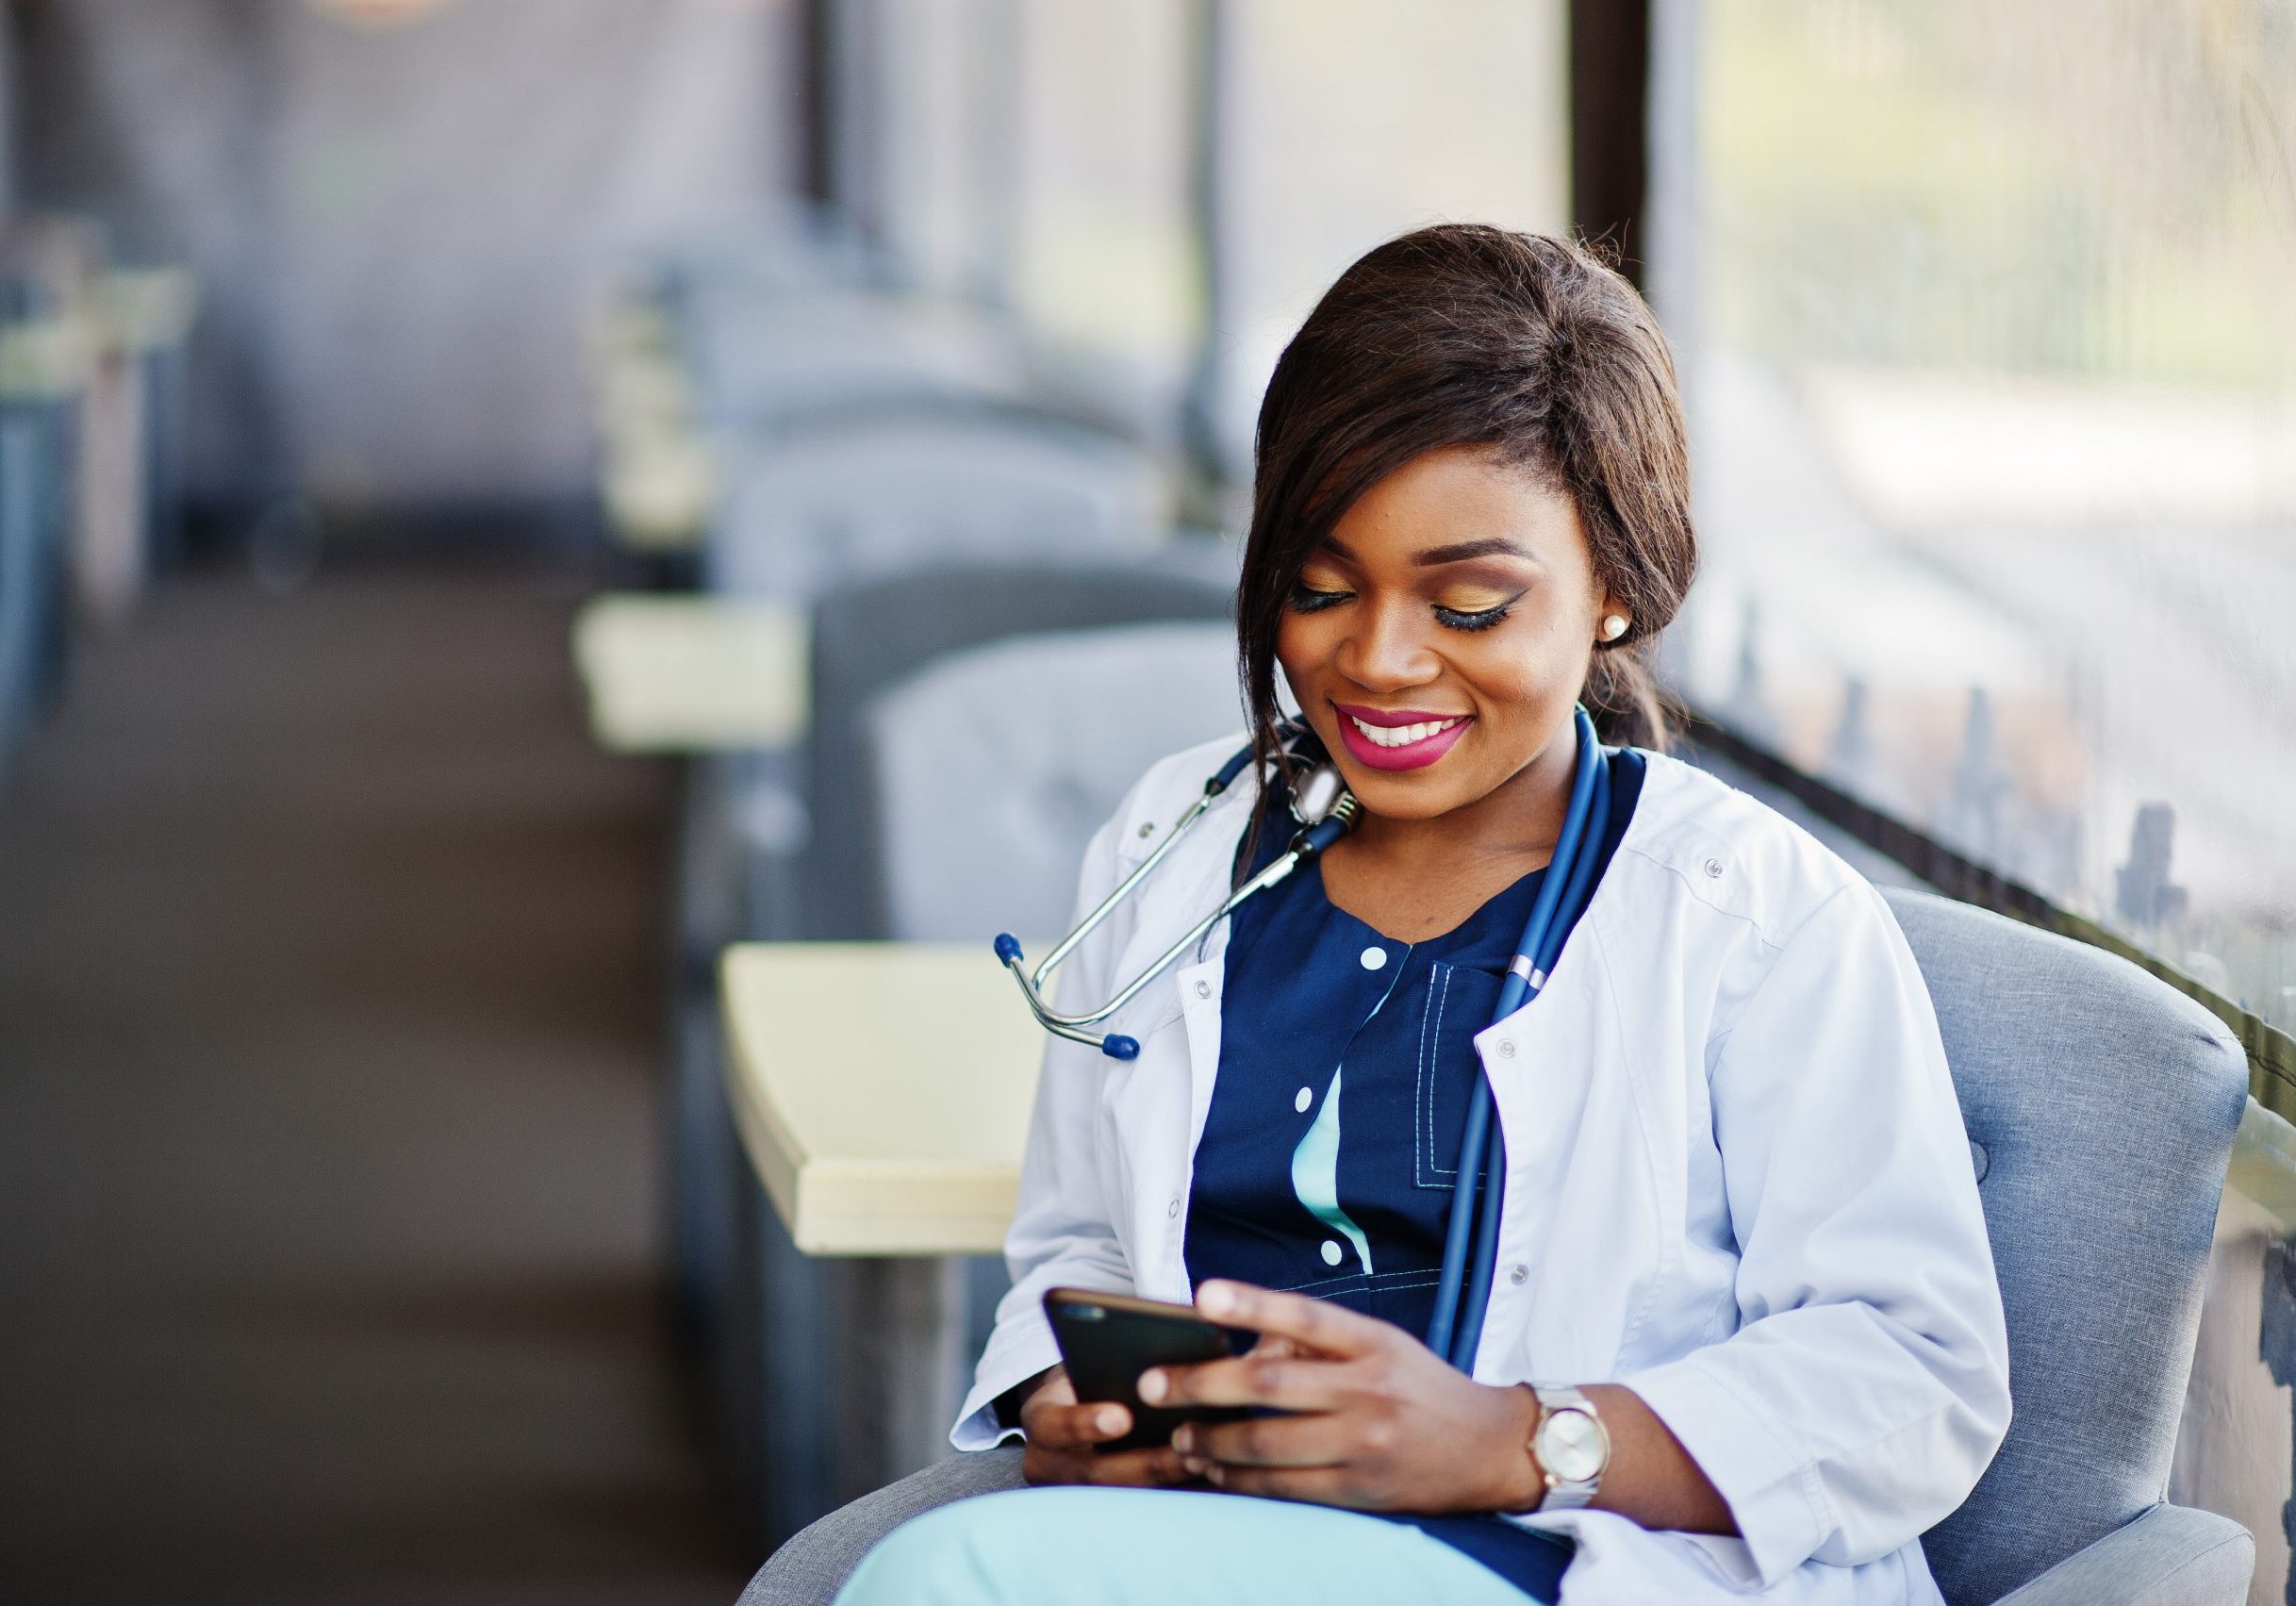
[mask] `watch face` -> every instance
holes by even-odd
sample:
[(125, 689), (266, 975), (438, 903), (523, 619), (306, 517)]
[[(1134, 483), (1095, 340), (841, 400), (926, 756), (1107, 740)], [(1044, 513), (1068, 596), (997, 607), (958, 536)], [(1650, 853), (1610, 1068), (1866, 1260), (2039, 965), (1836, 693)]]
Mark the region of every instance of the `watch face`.
[(1561, 1482), (1581, 1482), (1597, 1477), (1604, 1469), (1608, 1456), (1607, 1435), (1597, 1420), (1588, 1413), (1571, 1407), (1550, 1411), (1538, 1434), (1540, 1461), (1549, 1475)]

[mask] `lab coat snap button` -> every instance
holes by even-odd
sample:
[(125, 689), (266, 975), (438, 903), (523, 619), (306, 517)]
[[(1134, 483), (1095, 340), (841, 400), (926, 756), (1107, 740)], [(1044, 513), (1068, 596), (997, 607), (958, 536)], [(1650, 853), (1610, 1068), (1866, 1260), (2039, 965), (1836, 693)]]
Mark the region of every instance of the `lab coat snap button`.
[(1152, 822), (1145, 822), (1139, 827), (1138, 834), (1139, 837), (1145, 839), (1152, 836), (1155, 828)]
[(1497, 1046), (1497, 1052), (1501, 1058), (1512, 1058), (1516, 1051), (1516, 1046), (1512, 1040), (1501, 1040)]
[(1176, 1218), (1181, 1212), (1181, 1200), (1174, 1199), (1167, 1205), (1167, 1218)]
[(1509, 1274), (1511, 1283), (1519, 1285), (1525, 1283), (1528, 1277), (1528, 1269), (1526, 1266), (1518, 1264), (1510, 1268)]
[(1703, 869), (1708, 878), (1718, 878), (1722, 876), (1725, 867), (1718, 858), (1708, 858), (1703, 865)]
[(1212, 988), (1210, 983), (1204, 980), (1198, 980), (1195, 985), (1195, 994), (1200, 999), (1209, 999), (1212, 994)]

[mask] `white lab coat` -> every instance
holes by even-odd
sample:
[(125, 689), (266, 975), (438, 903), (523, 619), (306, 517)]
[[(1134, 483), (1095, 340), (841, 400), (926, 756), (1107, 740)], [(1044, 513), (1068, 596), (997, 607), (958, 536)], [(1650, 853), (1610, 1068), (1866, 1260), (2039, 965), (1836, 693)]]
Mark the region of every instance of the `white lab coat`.
[[(1926, 989), (1887, 904), (1849, 866), (1780, 815), (1687, 764), (1653, 753), (1632, 821), (1542, 996), (1475, 1039), (1504, 1124), (1506, 1175), (1497, 1273), (1474, 1375), (1485, 1382), (1618, 1381), (1634, 1389), (1693, 1455), (1737, 1515), (1742, 1540), (1648, 1531), (1614, 1515), (1584, 1512), (1518, 1519), (1576, 1537), (1564, 1606), (1721, 1600), (1747, 1595), (1810, 1605), (1939, 1601), (1916, 1537), (1963, 1500), (1999, 1446), (2009, 1419), (2005, 1327), (1967, 1143)], [(1014, 1278), (952, 1440), (962, 1449), (997, 1443), (994, 1397), (1058, 1360), (1039, 1302), (1049, 1286), (1081, 1285), (1184, 1302), (1193, 1293), (1182, 1253), (1194, 1149), (1206, 1121), (1219, 1053), (1226, 923), (1111, 1023), (1142, 1044), (1129, 1064), (1057, 1040), (1047, 1051), (1007, 1254)], [(1223, 896), (1252, 798), (1246, 784), (1233, 788), (1067, 966), (1063, 996), (1098, 1002), (1171, 944)], [(1236, 743), (1179, 753), (1150, 770), (1087, 850), (1078, 907), (1092, 907), (1154, 846)]]

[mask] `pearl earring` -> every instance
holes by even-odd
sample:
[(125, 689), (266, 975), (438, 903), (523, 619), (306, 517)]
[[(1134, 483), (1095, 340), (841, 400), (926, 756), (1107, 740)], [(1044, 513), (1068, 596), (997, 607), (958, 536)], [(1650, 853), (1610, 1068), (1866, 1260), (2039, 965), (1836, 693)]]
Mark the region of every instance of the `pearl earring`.
[(1628, 627), (1628, 621), (1624, 615), (1612, 614), (1606, 617), (1603, 621), (1602, 630), (1603, 638), (1607, 641), (1613, 641), (1625, 634)]

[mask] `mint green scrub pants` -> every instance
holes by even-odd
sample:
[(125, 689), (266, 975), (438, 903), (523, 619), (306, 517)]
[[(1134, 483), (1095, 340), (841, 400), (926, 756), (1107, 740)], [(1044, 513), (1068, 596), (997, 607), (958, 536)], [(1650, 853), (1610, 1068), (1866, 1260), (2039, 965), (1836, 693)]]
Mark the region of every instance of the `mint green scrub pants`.
[[(836, 1598), (835, 1606), (1398, 1606), (1418, 1601), (1455, 1606), (1519, 1606), (1555, 1594), (1530, 1596), (1463, 1553), (1411, 1526), (1325, 1507), (1206, 1492), (1058, 1487), (999, 1493), (958, 1501), (905, 1523), (868, 1553)], [(1569, 1551), (1556, 1547), (1558, 1581)]]

